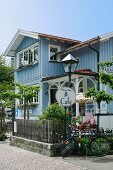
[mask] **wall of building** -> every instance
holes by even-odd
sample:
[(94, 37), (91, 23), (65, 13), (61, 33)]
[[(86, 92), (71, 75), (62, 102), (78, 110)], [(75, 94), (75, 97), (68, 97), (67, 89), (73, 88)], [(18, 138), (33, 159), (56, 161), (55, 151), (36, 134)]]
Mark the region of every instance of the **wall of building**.
[[(40, 61), (41, 63), (40, 58), (40, 45), (39, 46), (39, 59), (37, 63), (36, 61), (36, 63), (32, 65), (27, 67), (25, 67), (21, 68), (23, 69), (17, 70), (17, 63), (18, 61), (17, 56), (16, 54), (15, 61), (15, 70), (16, 68), (15, 75), (15, 81), (16, 81), (22, 84), (27, 85), (32, 85), (39, 84), (41, 88), (42, 85), (41, 80), (41, 76)], [(31, 38), (29, 37), (25, 37), (17, 49), (16, 52), (17, 53), (22, 50), (38, 42), (41, 43), (36, 39)], [(32, 118), (36, 117), (37, 114), (41, 112), (42, 109), (40, 103), (42, 102), (41, 100), (42, 90), (40, 90), (39, 95), (39, 104), (35, 105), (34, 106), (30, 108), (30, 115), (32, 115)], [(17, 108), (16, 111), (16, 116), (19, 117), (23, 116), (23, 113), (21, 109), (19, 108)]]
[(78, 69), (90, 69), (95, 72), (97, 72), (97, 54), (92, 50), (88, 47), (84, 47), (83, 49), (80, 49), (76, 51), (73, 51), (72, 54), (75, 58), (79, 58), (80, 60), (80, 62), (77, 68)]
[(41, 66), (42, 74), (45, 78), (45, 76), (49, 76), (54, 75), (52, 76), (58, 75), (62, 75), (62, 74), (64, 71), (63, 67), (61, 63), (53, 62), (49, 61), (49, 46), (50, 44), (55, 45), (61, 46), (60, 47), (61, 52), (63, 50), (67, 47), (68, 47), (68, 45), (64, 43), (56, 42), (58, 41), (53, 41), (45, 39), (42, 38), (41, 41), (41, 57), (44, 58), (40, 61), (42, 61)]
[[(100, 43), (100, 61), (112, 61), (113, 53), (113, 38), (109, 38), (111, 39), (108, 39)], [(109, 113), (113, 113), (113, 102), (110, 102), (107, 106), (107, 112)], [(107, 87), (103, 89), (109, 93), (109, 94), (113, 94), (113, 89), (112, 91), (109, 87), (105, 86)], [(113, 65), (110, 69), (112, 71), (108, 72), (111, 73), (109, 72), (113, 73)]]

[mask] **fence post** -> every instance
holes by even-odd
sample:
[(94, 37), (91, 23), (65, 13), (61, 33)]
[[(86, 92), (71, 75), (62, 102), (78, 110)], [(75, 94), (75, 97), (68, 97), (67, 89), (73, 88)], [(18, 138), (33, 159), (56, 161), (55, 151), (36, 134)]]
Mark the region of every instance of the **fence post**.
[(49, 144), (51, 140), (50, 133), (50, 120), (47, 120), (47, 125), (48, 129), (47, 134), (48, 132), (48, 142)]

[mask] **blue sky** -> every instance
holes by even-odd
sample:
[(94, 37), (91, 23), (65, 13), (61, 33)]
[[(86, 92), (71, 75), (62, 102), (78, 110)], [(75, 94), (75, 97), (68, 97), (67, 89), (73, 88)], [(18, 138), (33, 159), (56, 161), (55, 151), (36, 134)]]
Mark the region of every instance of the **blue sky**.
[(0, 52), (4, 52), (13, 37), (18, 29), (24, 29), (24, 30), (40, 32), (65, 37), (71, 38), (84, 41), (85, 40), (113, 31), (113, 0), (0, 0)]

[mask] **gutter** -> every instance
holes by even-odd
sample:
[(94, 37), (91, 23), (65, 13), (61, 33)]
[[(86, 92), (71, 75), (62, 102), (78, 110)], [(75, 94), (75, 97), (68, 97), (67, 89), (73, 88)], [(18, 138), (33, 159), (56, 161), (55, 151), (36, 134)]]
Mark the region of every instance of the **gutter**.
[[(91, 45), (94, 44), (100, 40), (100, 39), (99, 35), (98, 37), (96, 37), (92, 39), (85, 41), (77, 45), (75, 45), (66, 49), (66, 50), (56, 53), (55, 56), (59, 57), (60, 56), (67, 54), (76, 50), (83, 48), (90, 45), (89, 44)], [(51, 58), (53, 57), (52, 55)]]

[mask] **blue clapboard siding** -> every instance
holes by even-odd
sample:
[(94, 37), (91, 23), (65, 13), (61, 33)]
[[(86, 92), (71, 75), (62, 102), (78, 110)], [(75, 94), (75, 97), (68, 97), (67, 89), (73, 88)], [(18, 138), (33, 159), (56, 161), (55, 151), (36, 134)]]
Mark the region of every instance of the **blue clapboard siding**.
[(17, 49), (16, 52), (18, 52), (34, 44), (38, 42), (39, 40), (33, 38), (27, 37), (25, 37)]
[[(108, 106), (108, 113), (113, 113), (113, 101), (109, 103)], [(109, 94), (113, 94), (113, 90), (111, 90), (111, 89), (107, 87), (107, 91)]]
[[(49, 44), (58, 45), (60, 46), (61, 50), (63, 50), (70, 46), (69, 45), (65, 43), (56, 41), (54, 41), (42, 38), (39, 40), (34, 39), (29, 37), (25, 37), (17, 49), (16, 52), (18, 52), (32, 45), (37, 42), (39, 42), (39, 62), (33, 65), (15, 72), (15, 80), (17, 80), (21, 83), (27, 85), (35, 84), (39, 83), (41, 88), (40, 90), (39, 97), (39, 105), (32, 107), (32, 111), (34, 115), (40, 114), (47, 106), (48, 105), (49, 95), (47, 92), (48, 88), (48, 84), (46, 83), (43, 84), (41, 81), (43, 76), (44, 77), (46, 76), (50, 76), (63, 75), (61, 74), (65, 72), (61, 63), (51, 62), (49, 60)], [(79, 58), (81, 60), (77, 69), (90, 69), (93, 71), (97, 72), (97, 53), (88, 47), (85, 47), (76, 51), (71, 52), (71, 53), (75, 58)], [(99, 46), (96, 44), (93, 45), (94, 48), (100, 52), (100, 61), (104, 61), (111, 60), (111, 59), (113, 55), (113, 38), (110, 38), (109, 40), (102, 42), (100, 42), (100, 46)], [(113, 108), (113, 102), (108, 105), (108, 112), (112, 112)], [(113, 94), (113, 91), (108, 88), (107, 89), (108, 92)], [(16, 62), (17, 62), (16, 58), (15, 61)], [(90, 83), (89, 87), (91, 85)]]
[[(48, 88), (48, 84), (43, 84), (41, 81), (43, 76), (44, 78), (46, 74), (47, 75), (49, 76), (54, 75), (60, 75), (64, 72), (62, 64), (57, 63), (49, 62), (49, 55), (48, 57), (49, 51), (49, 44), (59, 45), (61, 49), (62, 50), (63, 50), (69, 46), (70, 45), (68, 45), (64, 43), (60, 43), (56, 41), (51, 41), (43, 38), (38, 41), (38, 40), (32, 38), (26, 37), (25, 37), (17, 49), (16, 52), (17, 53), (26, 48), (32, 45), (37, 42), (39, 42), (39, 58), (37, 63), (31, 66), (27, 67), (24, 68), (17, 71), (15, 71), (15, 80), (25, 85), (33, 85), (39, 83), (40, 87), (39, 98), (39, 104), (31, 108), (31, 113), (33, 113), (33, 115), (37, 115), (41, 113), (47, 106), (48, 104), (49, 96), (47, 92)], [(22, 116), (21, 113), (22, 115), (21, 109), (17, 109), (17, 116)], [(15, 57), (15, 68), (16, 70), (17, 61), (17, 57)]]
[[(34, 84), (39, 82), (38, 80), (41, 76), (39, 64), (40, 61), (37, 62), (37, 63), (33, 65), (22, 69), (18, 71), (17, 70), (16, 77), (16, 78), (20, 83), (25, 84)], [(16, 52), (18, 52), (38, 42), (38, 41), (39, 40), (35, 39), (29, 37), (25, 37), (17, 49)], [(16, 61), (17, 63), (17, 59), (16, 57)]]
[(103, 61), (107, 61), (112, 59), (113, 53), (113, 38), (111, 38), (103, 42), (101, 42), (100, 47), (100, 60)]
[[(21, 69), (20, 70), (15, 72), (15, 81), (19, 81), (18, 82), (23, 84), (26, 85), (32, 85), (39, 84), (40, 86), (42, 85), (41, 81), (41, 77), (40, 62), (40, 47), (41, 46), (39, 45), (39, 59), (37, 63), (32, 65), (33, 66), (31, 66)], [(39, 40), (28, 37), (25, 37), (19, 46), (16, 51), (17, 53), (22, 50), (36, 43), (39, 42), (39, 44), (40, 44), (40, 42), (39, 41)], [(34, 114), (31, 116), (35, 116), (40, 113), (41, 113), (42, 107), (41, 109), (41, 105), (40, 103), (42, 102), (41, 99), (42, 91), (39, 92), (39, 104), (36, 105), (30, 108), (32, 114)], [(23, 116), (21, 115), (22, 113), (21, 109), (17, 109), (17, 116)], [(17, 58), (15, 58), (15, 65), (16, 67)]]
[(47, 107), (49, 102), (48, 103), (49, 99), (49, 90), (48, 92), (49, 87), (48, 83), (44, 83), (43, 85), (42, 83), (42, 92), (43, 90), (42, 97), (42, 107), (44, 111)]
[(97, 72), (97, 54), (93, 51), (87, 47), (85, 47), (85, 48), (77, 50), (77, 51), (72, 52), (72, 54), (75, 58), (79, 58), (80, 60), (80, 62), (77, 68), (78, 69), (91, 69), (93, 71)]
[(60, 75), (64, 72), (63, 67), (61, 63), (57, 63), (49, 61), (49, 45), (51, 44), (60, 46), (60, 50), (62, 51), (63, 50), (67, 47), (68, 47), (68, 45), (64, 43), (61, 43), (56, 41), (52, 41), (45, 39), (41, 39), (41, 56), (42, 58), (41, 63), (42, 61), (41, 66), (42, 76)]
[[(103, 42), (101, 42), (100, 47), (100, 60), (103, 61), (111, 61), (113, 56), (113, 38), (111, 38)], [(110, 104), (108, 104), (107, 110), (108, 108), (108, 113), (113, 113), (113, 102), (110, 102)], [(107, 91), (109, 94), (113, 94), (113, 90), (112, 90), (108, 87), (107, 86)], [(112, 65), (112, 69), (113, 71), (113, 67)]]
[(38, 82), (36, 83), (40, 82), (38, 81), (40, 78), (39, 69), (38, 65), (40, 64), (38, 63), (34, 65), (33, 65), (30, 67), (25, 68), (18, 71), (17, 72), (17, 78), (20, 83), (25, 84), (36, 84), (33, 82)]

